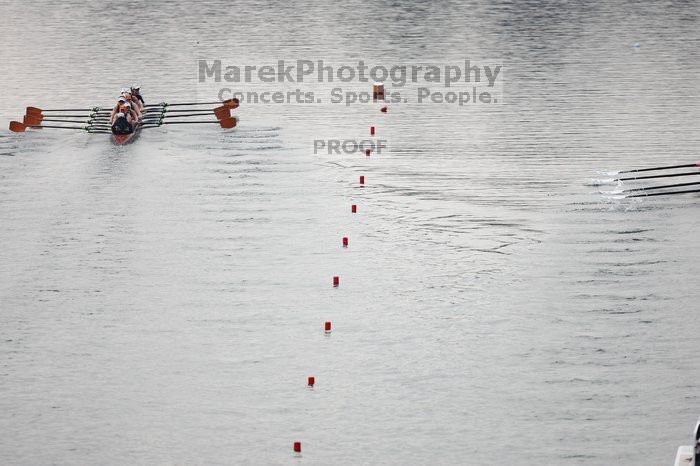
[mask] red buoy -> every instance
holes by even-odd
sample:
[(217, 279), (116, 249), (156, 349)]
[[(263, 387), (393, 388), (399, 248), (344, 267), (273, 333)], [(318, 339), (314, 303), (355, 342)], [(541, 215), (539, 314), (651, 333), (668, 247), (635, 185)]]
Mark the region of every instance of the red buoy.
[(372, 136), (375, 135), (375, 128), (376, 127), (372, 126), (370, 128), (370, 133)]
[(383, 100), (384, 98), (384, 84), (382, 83), (374, 83), (373, 86), (373, 98), (375, 101), (378, 100)]
[(351, 211), (352, 213), (356, 213), (357, 211), (357, 207), (354, 203), (351, 207)]
[(330, 333), (331, 331), (331, 323), (330, 321), (326, 321), (324, 325), (324, 330), (326, 333)]
[(342, 246), (344, 247), (348, 247), (349, 242), (348, 237), (343, 237), (342, 240)]
[(308, 377), (308, 385), (309, 387), (313, 387), (315, 383), (315, 377)]
[(388, 106), (385, 106), (383, 107), (379, 110), (383, 113), (387, 113), (388, 108), (386, 107)]
[(365, 154), (366, 156), (370, 156), (370, 149), (368, 148), (366, 149), (365, 150)]
[(294, 442), (293, 447), (294, 452), (300, 453), (301, 451), (301, 442)]
[(339, 285), (339, 278), (338, 276), (334, 276), (333, 279), (333, 285), (334, 287), (338, 287)]
[(363, 176), (360, 176), (359, 181), (361, 186), (364, 186), (365, 182), (365, 176), (361, 175)]

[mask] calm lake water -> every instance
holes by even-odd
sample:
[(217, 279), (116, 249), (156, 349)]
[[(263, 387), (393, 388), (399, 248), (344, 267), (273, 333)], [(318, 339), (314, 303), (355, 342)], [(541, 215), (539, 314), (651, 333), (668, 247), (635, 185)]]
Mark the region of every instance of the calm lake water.
[[(670, 465), (678, 445), (687, 443), (700, 409), (698, 334), (700, 196), (606, 200), (590, 182), (601, 171), (697, 161), (700, 142), (700, 11), (694, 2), (657, 3), (613, 2), (543, 4), (539, 2), (346, 2), (342, 4), (184, 1), (136, 3), (53, 1), (30, 3), (5, 0), (0, 5), (3, 20), (0, 125), (21, 117), (25, 107), (78, 108), (110, 104), (122, 86), (139, 81), (148, 102), (211, 101), (225, 84), (197, 83), (197, 59), (222, 60), (224, 65), (269, 65), (281, 60), (321, 60), (331, 63), (460, 65), (466, 59), (504, 66), (498, 104), (416, 103), (417, 82), (400, 90), (411, 98), (380, 113), (378, 104), (335, 105), (327, 98), (338, 82), (304, 82), (323, 102), (240, 105), (240, 127), (226, 132), (207, 125), (182, 125), (146, 130), (134, 144), (117, 148), (107, 136), (46, 130), (17, 135), (0, 129), (0, 462), (4, 464), (356, 464)], [(314, 153), (314, 140), (368, 138), (371, 124), (390, 147), (374, 155)], [(298, 84), (253, 82), (233, 85), (239, 91), (295, 90)], [(368, 92), (371, 84), (354, 81), (341, 84), (345, 91)], [(302, 441), (302, 456), (292, 453), (292, 442)], [(323, 321), (333, 321), (333, 333), (324, 336)], [(315, 389), (306, 388), (307, 376), (316, 376)]]

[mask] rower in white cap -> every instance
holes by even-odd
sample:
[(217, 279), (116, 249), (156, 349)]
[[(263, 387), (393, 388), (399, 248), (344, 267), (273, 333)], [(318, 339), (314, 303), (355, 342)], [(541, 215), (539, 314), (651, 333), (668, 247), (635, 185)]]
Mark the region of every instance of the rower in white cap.
[(110, 116), (110, 123), (113, 134), (128, 134), (132, 133), (139, 121), (139, 117), (134, 110), (130, 102), (126, 101), (121, 101), (114, 108)]

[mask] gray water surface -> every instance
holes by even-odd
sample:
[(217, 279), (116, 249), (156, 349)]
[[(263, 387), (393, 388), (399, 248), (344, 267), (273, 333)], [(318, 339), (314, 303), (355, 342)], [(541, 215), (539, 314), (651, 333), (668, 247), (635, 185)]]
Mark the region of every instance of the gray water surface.
[[(22, 116), (24, 108), (107, 105), (123, 85), (139, 80), (149, 102), (216, 99), (197, 81), (197, 58), (221, 59), (228, 64), (271, 64), (282, 58), (394, 64), (422, 61), (449, 64), (473, 57), (504, 64), (503, 104), (474, 107), (408, 103), (379, 114), (377, 105), (299, 104), (240, 105), (240, 126), (231, 132), (187, 124), (146, 131), (131, 146), (115, 147), (106, 136), (46, 130), (19, 135), (0, 130), (0, 462), (4, 464), (364, 464), (669, 465), (679, 444), (687, 443), (699, 410), (698, 297), (700, 198), (694, 195), (618, 200), (605, 199), (590, 182), (596, 171), (695, 162), (700, 141), (700, 11), (696, 3), (574, 2), (344, 2), (340, 4), (249, 2), (67, 2), (2, 1), (0, 126)], [(391, 149), (374, 156), (313, 154), (315, 138), (366, 138), (372, 124)], [(335, 84), (324, 82), (313, 89), (325, 97)], [(352, 81), (346, 89), (365, 92), (369, 85)], [(292, 454), (292, 442), (302, 441), (302, 457)], [(252, 92), (266, 86), (249, 82), (239, 89)], [(333, 321), (333, 334), (323, 335), (323, 321)], [(306, 376), (316, 376), (316, 388), (306, 389)], [(342, 277), (339, 289), (330, 287), (333, 275)], [(350, 237), (350, 248), (340, 248), (341, 237)]]

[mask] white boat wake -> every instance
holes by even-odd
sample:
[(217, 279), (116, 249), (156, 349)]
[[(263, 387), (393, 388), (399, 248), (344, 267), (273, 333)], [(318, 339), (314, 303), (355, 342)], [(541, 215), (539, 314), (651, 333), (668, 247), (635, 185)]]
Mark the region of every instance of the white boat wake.
[(615, 178), (606, 178), (604, 179), (591, 179), (587, 186), (599, 186), (614, 183), (619, 181)]

